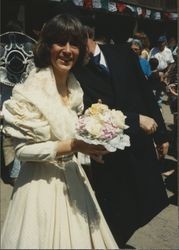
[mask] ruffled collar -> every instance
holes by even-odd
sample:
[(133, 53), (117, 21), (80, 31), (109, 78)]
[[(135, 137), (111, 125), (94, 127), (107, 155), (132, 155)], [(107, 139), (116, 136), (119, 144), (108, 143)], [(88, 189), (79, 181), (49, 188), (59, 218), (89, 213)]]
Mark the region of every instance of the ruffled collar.
[(13, 90), (13, 97), (17, 99), (24, 99), (28, 102), (36, 106), (48, 121), (54, 135), (59, 139), (65, 139), (73, 137), (75, 133), (75, 128), (77, 120), (77, 113), (82, 111), (83, 105), (83, 92), (78, 81), (71, 72), (68, 79), (68, 87), (70, 92), (69, 99), (69, 105), (67, 106), (64, 104), (57, 90), (55, 79), (53, 71), (51, 67), (39, 70), (38, 72), (37, 69), (32, 70), (29, 76), (24, 84), (15, 86)]

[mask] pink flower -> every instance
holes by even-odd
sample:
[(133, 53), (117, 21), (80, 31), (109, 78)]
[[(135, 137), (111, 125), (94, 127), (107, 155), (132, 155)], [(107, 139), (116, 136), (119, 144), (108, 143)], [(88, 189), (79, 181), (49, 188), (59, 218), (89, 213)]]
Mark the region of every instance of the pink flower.
[(121, 111), (113, 109), (111, 110), (107, 107), (109, 106), (99, 103), (95, 104), (93, 104), (90, 108), (86, 110), (84, 114), (80, 117), (79, 118), (78, 123), (76, 128), (77, 132), (77, 136), (86, 141), (95, 144), (100, 144), (104, 145), (109, 149), (113, 148), (113, 152), (115, 147), (116, 148), (124, 149), (125, 147), (130, 145), (128, 135), (124, 135), (124, 129), (128, 128), (128, 127), (125, 123), (125, 119), (126, 117)]

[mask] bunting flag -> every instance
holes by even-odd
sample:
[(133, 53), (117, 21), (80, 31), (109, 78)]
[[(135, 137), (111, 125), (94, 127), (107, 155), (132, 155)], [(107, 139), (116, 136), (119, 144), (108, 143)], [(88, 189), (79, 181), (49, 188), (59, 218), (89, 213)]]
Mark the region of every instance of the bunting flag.
[(89, 9), (93, 8), (92, 0), (84, 0), (83, 8), (84, 7), (85, 8), (89, 8)]
[(100, 0), (103, 10), (104, 9), (108, 10), (108, 0)]
[(65, 0), (68, 1), (73, 1), (73, 3), (77, 6), (79, 6), (90, 9), (102, 9), (106, 10), (110, 12), (119, 12), (123, 15), (128, 14), (129, 16), (129, 13), (134, 16), (136, 17), (149, 18), (147, 19), (158, 20), (177, 20), (178, 16), (178, 14), (177, 13), (165, 12), (160, 11), (151, 9), (145, 8), (138, 6), (133, 5), (129, 5), (123, 2), (118, 2), (114, 0), (113, 1), (111, 0)]
[(116, 12), (117, 11), (117, 7), (115, 2), (109, 2), (108, 5), (108, 10), (111, 12)]
[(155, 11), (151, 13), (151, 18), (154, 20), (161, 20), (162, 19), (161, 16), (161, 12), (157, 11)]
[(93, 0), (93, 8), (102, 8), (101, 1), (97, 0)]
[(151, 14), (152, 11), (150, 9), (146, 9), (145, 18), (150, 18)]
[(83, 0), (73, 0), (73, 3), (77, 6), (83, 6)]
[(123, 13), (126, 8), (126, 4), (122, 3), (116, 3), (117, 10), (122, 13), (122, 11)]
[(166, 20), (176, 20), (177, 18), (177, 13), (165, 12), (163, 14), (163, 18)]

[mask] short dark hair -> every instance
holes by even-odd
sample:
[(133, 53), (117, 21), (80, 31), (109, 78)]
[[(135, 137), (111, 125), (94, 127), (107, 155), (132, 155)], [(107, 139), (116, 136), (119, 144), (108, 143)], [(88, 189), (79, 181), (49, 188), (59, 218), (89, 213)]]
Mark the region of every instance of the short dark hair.
[(159, 63), (158, 59), (153, 57), (154, 58), (150, 58), (149, 61), (149, 62), (151, 69), (152, 70), (158, 69), (157, 68), (159, 64)]
[(80, 52), (76, 65), (81, 64), (83, 61), (85, 55), (86, 49), (86, 41), (87, 41), (83, 26), (79, 20), (75, 17), (71, 15), (67, 14), (61, 14), (56, 16), (51, 19), (46, 23), (44, 25), (40, 33), (39, 40), (36, 45), (34, 49), (34, 60), (36, 67), (40, 68), (44, 68), (49, 66), (50, 64), (51, 66), (50, 53), (50, 49), (52, 45), (52, 44), (57, 43), (62, 40), (66, 42), (72, 42), (76, 44), (80, 51)]
[(95, 36), (95, 29), (94, 28), (87, 25), (84, 25), (84, 30), (86, 34), (87, 37), (94, 40)]

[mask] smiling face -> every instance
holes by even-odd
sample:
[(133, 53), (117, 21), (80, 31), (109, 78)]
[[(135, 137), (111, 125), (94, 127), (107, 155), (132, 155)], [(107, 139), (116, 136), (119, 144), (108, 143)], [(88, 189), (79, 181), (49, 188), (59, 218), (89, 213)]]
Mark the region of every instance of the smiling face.
[(50, 51), (51, 61), (52, 66), (55, 71), (62, 72), (68, 72), (74, 66), (77, 61), (79, 54), (79, 48), (74, 43), (64, 42), (59, 42), (51, 45)]
[(86, 50), (86, 34), (83, 27), (81, 23), (77, 18), (67, 14), (61, 14), (56, 16), (50, 20), (46, 23), (44, 25), (40, 33), (39, 39), (35, 47), (34, 52), (34, 60), (36, 67), (41, 68), (45, 68), (52, 65), (54, 69), (58, 70), (57, 72), (66, 70), (70, 70), (72, 67), (77, 66), (83, 64), (83, 62)]

